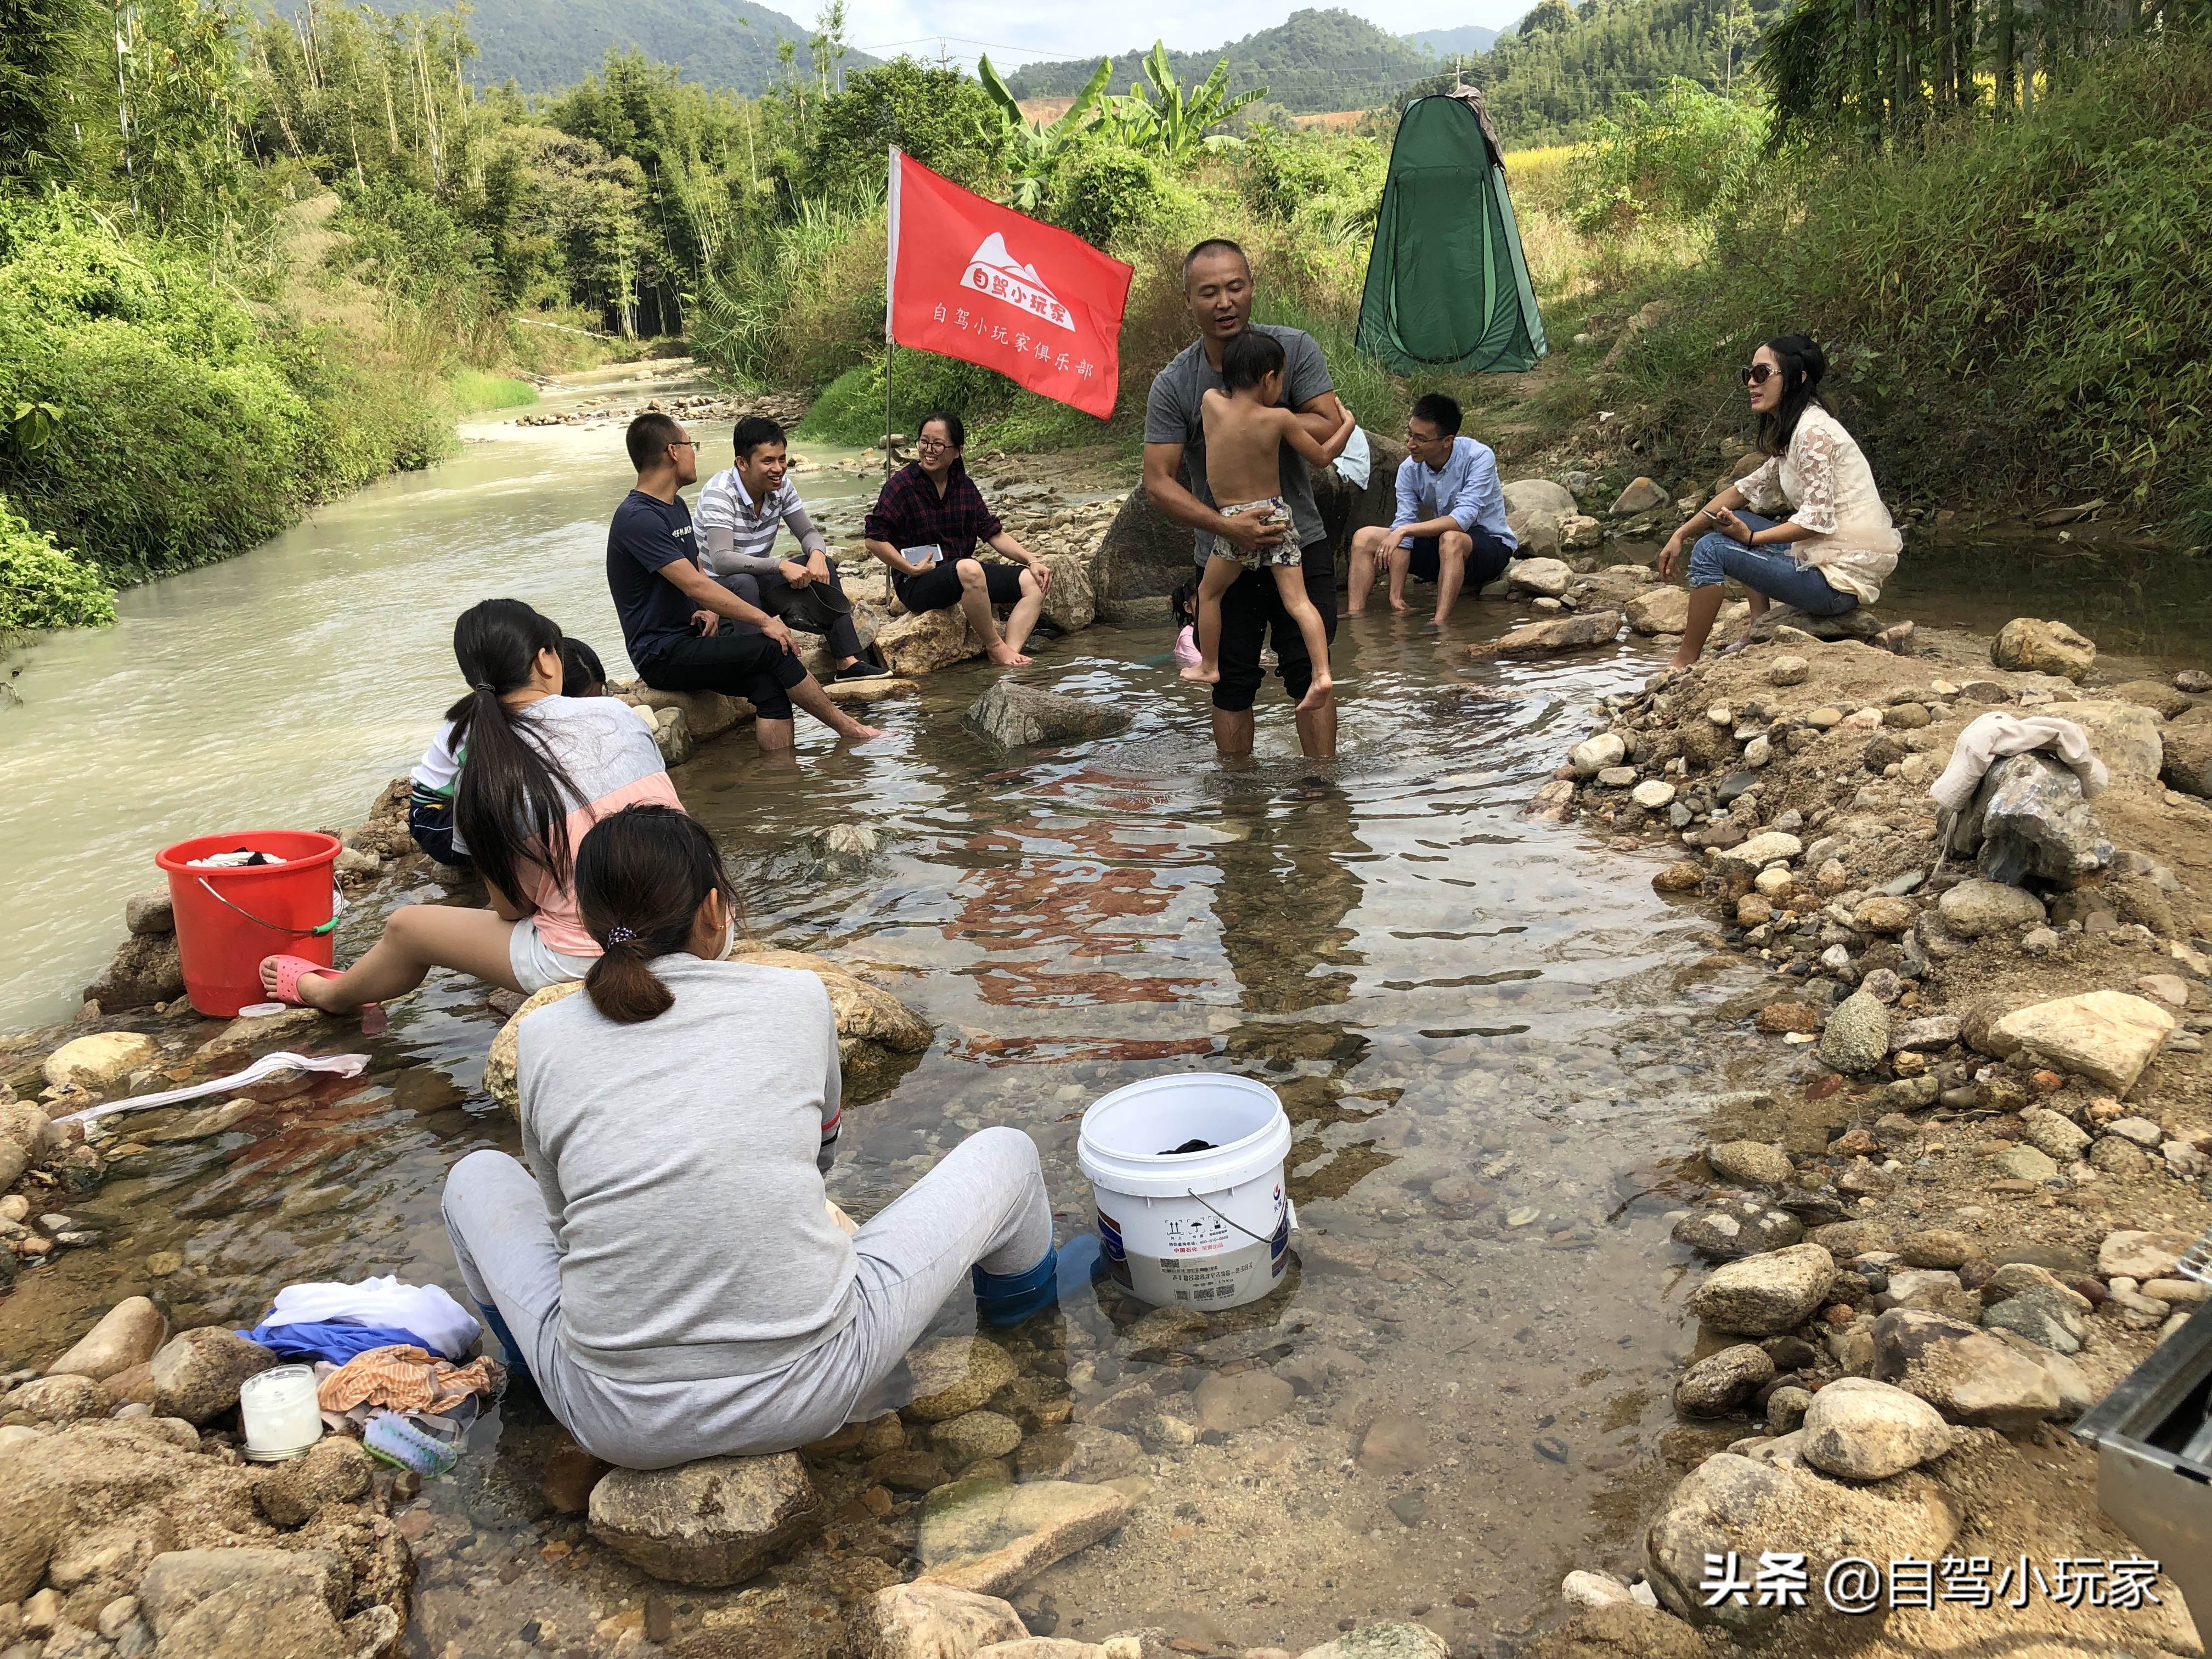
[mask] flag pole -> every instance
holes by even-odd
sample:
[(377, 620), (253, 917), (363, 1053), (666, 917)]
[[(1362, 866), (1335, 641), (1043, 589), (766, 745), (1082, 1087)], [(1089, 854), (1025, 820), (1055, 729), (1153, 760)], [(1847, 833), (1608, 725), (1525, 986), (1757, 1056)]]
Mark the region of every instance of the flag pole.
[(885, 356), (885, 410), (883, 436), (885, 482), (890, 479), (894, 465), (892, 393), (895, 348), (892, 323), (899, 243), (901, 152), (896, 145), (888, 146), (886, 308), (884, 322)]

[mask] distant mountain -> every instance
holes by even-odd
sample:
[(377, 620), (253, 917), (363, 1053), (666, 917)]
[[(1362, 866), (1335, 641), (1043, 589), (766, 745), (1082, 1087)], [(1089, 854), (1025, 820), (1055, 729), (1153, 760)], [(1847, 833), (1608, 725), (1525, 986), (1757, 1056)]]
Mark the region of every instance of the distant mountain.
[(1465, 26), (1461, 27), (1424, 31), (1406, 35), (1401, 38), (1418, 47), (1425, 47), (1440, 58), (1448, 58), (1457, 54), (1479, 54), (1488, 51), (1501, 33), (1500, 30), (1478, 26)]
[[(1334, 9), (1297, 10), (1282, 24), (1206, 52), (1169, 53), (1176, 73), (1187, 84), (1206, 75), (1224, 55), (1230, 60), (1232, 89), (1266, 88), (1268, 100), (1300, 113), (1365, 108), (1390, 103), (1410, 82), (1436, 73), (1436, 56), (1346, 11)], [(1008, 76), (1010, 89), (1020, 99), (1069, 96), (1079, 91), (1097, 64), (1092, 59), (1033, 63)], [(1112, 90), (1121, 92), (1141, 76), (1140, 61), (1150, 42), (1113, 58)]]
[[(608, 47), (641, 49), (649, 58), (675, 65), (684, 80), (750, 94), (763, 92), (786, 76), (776, 54), (779, 39), (793, 41), (801, 73), (809, 68), (808, 27), (751, 0), (473, 0), (466, 24), (482, 54), (470, 70), (471, 80), (495, 86), (513, 79), (526, 92), (550, 91), (573, 84), (600, 69)], [(854, 51), (840, 61), (846, 72), (878, 61)], [(289, 16), (304, 9), (305, 0), (273, 0), (279, 15)], [(392, 13), (415, 9), (405, 0), (374, 0), (378, 9)]]

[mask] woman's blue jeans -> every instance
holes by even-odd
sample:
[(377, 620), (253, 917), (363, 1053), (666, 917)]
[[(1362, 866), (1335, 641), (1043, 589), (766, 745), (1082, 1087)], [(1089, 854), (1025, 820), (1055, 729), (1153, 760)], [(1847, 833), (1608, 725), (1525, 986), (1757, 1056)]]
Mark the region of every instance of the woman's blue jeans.
[[(1788, 544), (1752, 548), (1718, 531), (1702, 536), (1692, 547), (1688, 566), (1688, 580), (1691, 588), (1716, 585), (1730, 576), (1753, 591), (1814, 617), (1832, 617), (1852, 610), (1858, 603), (1854, 596), (1831, 585), (1817, 568), (1800, 567)], [(1737, 517), (1753, 532), (1772, 527), (1775, 521), (1740, 509)]]

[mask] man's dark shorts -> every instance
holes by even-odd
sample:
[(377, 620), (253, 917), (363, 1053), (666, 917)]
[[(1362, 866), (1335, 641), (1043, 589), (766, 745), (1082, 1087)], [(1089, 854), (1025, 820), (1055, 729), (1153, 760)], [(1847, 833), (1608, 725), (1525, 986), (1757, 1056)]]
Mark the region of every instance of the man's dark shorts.
[(638, 667), (641, 678), (652, 689), (667, 691), (713, 690), (750, 701), (759, 720), (790, 721), (794, 714), (787, 692), (806, 678), (808, 672), (797, 656), (757, 631), (733, 632), (726, 628), (714, 635), (674, 641)]
[[(1260, 659), (1263, 645), (1272, 642), (1286, 694), (1294, 702), (1304, 698), (1311, 684), (1312, 668), (1301, 629), (1283, 608), (1272, 572), (1245, 571), (1232, 583), (1222, 599), (1222, 624), (1218, 658), (1221, 677), (1212, 689), (1212, 707), (1227, 713), (1251, 710), (1264, 678)], [(1302, 548), (1301, 562), (1307, 594), (1322, 617), (1325, 636), (1333, 641), (1337, 620), (1335, 571), (1331, 544), (1323, 539)]]
[[(945, 561), (915, 577), (894, 576), (894, 588), (902, 604), (909, 612), (919, 613), (948, 608), (962, 602), (963, 591), (958, 567), (962, 560)], [(1012, 605), (1021, 600), (1020, 567), (1008, 563), (975, 560), (984, 574), (989, 601), (994, 606)]]
[[(1469, 532), (1473, 545), (1463, 579), (1464, 590), (1474, 591), (1503, 576), (1515, 550), (1480, 527)], [(1440, 574), (1440, 537), (1415, 538), (1411, 546), (1408, 574), (1415, 580), (1434, 584)]]

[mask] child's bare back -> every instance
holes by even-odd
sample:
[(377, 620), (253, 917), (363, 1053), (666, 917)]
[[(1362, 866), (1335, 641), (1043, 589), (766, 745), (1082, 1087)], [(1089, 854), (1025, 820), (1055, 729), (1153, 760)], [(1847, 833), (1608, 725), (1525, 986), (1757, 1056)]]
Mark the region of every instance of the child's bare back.
[(1280, 454), (1290, 424), (1298, 419), (1291, 410), (1219, 390), (1208, 390), (1203, 397), (1201, 407), (1208, 485), (1218, 507), (1267, 500), (1281, 492)]

